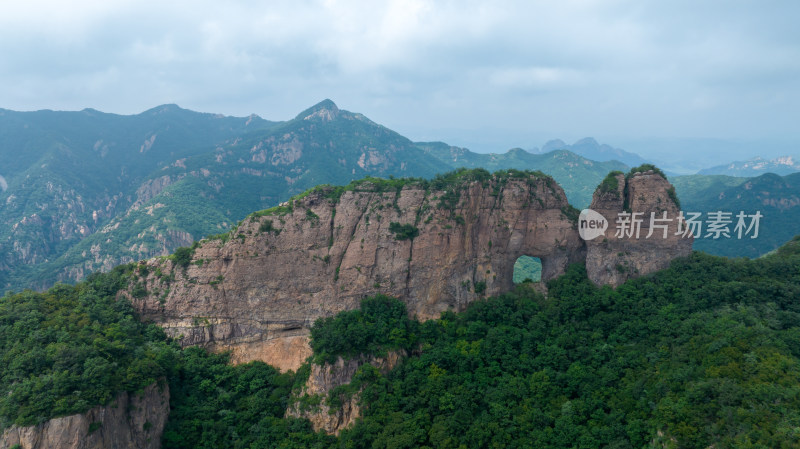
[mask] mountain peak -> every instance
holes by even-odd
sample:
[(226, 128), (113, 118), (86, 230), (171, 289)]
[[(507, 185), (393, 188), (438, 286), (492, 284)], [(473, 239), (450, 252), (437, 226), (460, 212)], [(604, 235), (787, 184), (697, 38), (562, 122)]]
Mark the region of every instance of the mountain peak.
[(574, 146), (579, 146), (583, 145), (596, 147), (600, 145), (599, 144), (593, 137), (586, 137), (575, 142)]
[(322, 101), (298, 114), (297, 118), (295, 119), (310, 120), (331, 121), (337, 117), (339, 113), (339, 109), (333, 101), (329, 99), (326, 99)]
[(143, 112), (142, 115), (154, 115), (166, 113), (173, 113), (179, 111), (185, 111), (181, 107), (176, 104), (164, 104), (152, 108)]
[(555, 150), (562, 149), (568, 146), (563, 140), (559, 139), (556, 139), (548, 141), (539, 152), (544, 153)]

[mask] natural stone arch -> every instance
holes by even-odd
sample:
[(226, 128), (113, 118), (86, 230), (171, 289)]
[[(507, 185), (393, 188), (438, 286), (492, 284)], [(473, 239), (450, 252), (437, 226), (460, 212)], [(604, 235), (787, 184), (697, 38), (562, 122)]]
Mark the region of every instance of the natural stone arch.
[(522, 255), (517, 258), (514, 264), (514, 270), (512, 278), (514, 284), (519, 284), (529, 282), (540, 283), (542, 278), (542, 262), (540, 258), (526, 255)]
[[(405, 302), (410, 315), (420, 320), (437, 318), (446, 310), (463, 311), (471, 301), (513, 290), (513, 266), (522, 255), (540, 258), (542, 264), (540, 289), (548, 281), (564, 273), (571, 263), (586, 263), (587, 277), (597, 284), (618, 285), (627, 278), (665, 268), (672, 258), (691, 252), (691, 239), (669, 240), (596, 239), (585, 243), (578, 235), (578, 217), (561, 188), (550, 178), (538, 173), (513, 172), (494, 174), (464, 172), (453, 180), (429, 183), (414, 181), (388, 186), (369, 179), (348, 188), (316, 188), (281, 206), (252, 214), (225, 237), (200, 241), (189, 264), (176, 265), (175, 258), (152, 259), (144, 263), (149, 268), (141, 280), (149, 293), (143, 297), (123, 292), (144, 319), (155, 321), (184, 345), (202, 345), (212, 349), (231, 350), (235, 361), (263, 360), (282, 369), (297, 369), (311, 351), (307, 344), (309, 330), (315, 319), (357, 308), (361, 298), (378, 293), (398, 297)], [(599, 188), (590, 207), (612, 223), (617, 214), (628, 209), (648, 214), (665, 207), (674, 214), (677, 210), (669, 183), (657, 173), (644, 171), (630, 176), (614, 175), (618, 190)], [(617, 275), (614, 266), (623, 260), (638, 271)]]

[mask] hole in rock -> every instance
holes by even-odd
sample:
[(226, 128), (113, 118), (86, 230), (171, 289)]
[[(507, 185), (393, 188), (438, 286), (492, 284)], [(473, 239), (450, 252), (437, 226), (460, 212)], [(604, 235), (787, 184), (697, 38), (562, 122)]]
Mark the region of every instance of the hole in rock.
[(513, 280), (514, 284), (518, 284), (528, 282), (540, 282), (541, 278), (542, 264), (540, 258), (523, 255), (518, 258), (515, 263), (514, 266)]

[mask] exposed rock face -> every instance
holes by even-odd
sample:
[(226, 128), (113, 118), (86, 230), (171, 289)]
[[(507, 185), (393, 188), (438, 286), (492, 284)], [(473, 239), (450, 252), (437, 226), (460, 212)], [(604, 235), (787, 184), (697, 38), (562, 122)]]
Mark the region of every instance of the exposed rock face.
[[(411, 183), (398, 191), (379, 192), (370, 184), (342, 194), (338, 200), (327, 199), (324, 192), (315, 192), (295, 202), (291, 211), (283, 215), (263, 216), (244, 220), (227, 241), (211, 240), (200, 243), (187, 270), (173, 266), (171, 260), (148, 260), (147, 296), (130, 299), (144, 318), (154, 320), (184, 344), (231, 349), (237, 361), (261, 359), (282, 369), (296, 369), (310, 352), (299, 348), (299, 338), (305, 339), (309, 328), (317, 318), (356, 308), (362, 297), (380, 292), (404, 299), (411, 314), (421, 319), (435, 318), (446, 309), (462, 310), (472, 300), (512, 289), (513, 264), (521, 254), (541, 258), (543, 281), (563, 273), (569, 263), (583, 261), (583, 247), (574, 222), (563, 213), (569, 208), (564, 192), (550, 177), (532, 176), (526, 179), (493, 179), (462, 184), (442, 192)], [(415, 226), (418, 230), (416, 238), (401, 240), (390, 229), (392, 223)], [(285, 351), (286, 343), (273, 341), (277, 338), (293, 338), (294, 351)], [(163, 274), (174, 273), (175, 281), (168, 282), (154, 274), (157, 268)]]
[(85, 413), (52, 419), (40, 425), (25, 427), (14, 426), (4, 431), (0, 447), (8, 448), (18, 444), (23, 449), (155, 449), (160, 448), (161, 436), (169, 411), (169, 390), (166, 384), (160, 386), (156, 383), (146, 387), (141, 395), (122, 393), (109, 405), (94, 408)]
[(384, 375), (393, 369), (405, 354), (397, 352), (389, 352), (386, 357), (361, 357), (345, 361), (340, 356), (334, 364), (311, 365), (311, 372), (300, 395), (317, 396), (321, 398), (320, 405), (303, 408), (298, 401), (291, 405), (287, 411), (287, 416), (306, 418), (310, 421), (315, 431), (324, 431), (329, 434), (336, 434), (353, 424), (360, 415), (359, 400), (359, 393), (340, 397), (342, 407), (336, 408), (331, 414), (327, 399), (329, 393), (337, 387), (350, 383), (357, 370), (362, 366), (368, 364), (374, 367)]
[[(308, 330), (316, 319), (359, 307), (360, 298), (381, 292), (404, 300), (410, 313), (420, 319), (437, 318), (443, 310), (462, 310), (474, 299), (511, 290), (514, 263), (521, 254), (537, 257), (542, 260), (542, 282), (562, 274), (570, 263), (586, 261), (591, 279), (598, 283), (617, 285), (628, 277), (664, 267), (673, 256), (689, 252), (691, 241), (675, 250), (675, 240), (662, 241), (593, 243), (588, 261), (585, 242), (578, 236), (576, 216), (572, 214), (563, 191), (551, 178), (534, 174), (521, 178), (493, 178), (428, 189), (416, 183), (385, 191), (368, 182), (338, 196), (318, 189), (286, 206), (244, 220), (227, 240), (203, 240), (185, 269), (164, 258), (144, 261), (138, 295), (128, 294), (143, 318), (155, 321), (184, 345), (200, 345), (213, 349), (231, 349), (236, 363), (260, 359), (283, 370), (298, 368), (310, 353), (307, 342)], [(675, 210), (665, 190), (670, 186), (661, 176), (642, 175), (621, 186), (630, 195), (635, 211), (650, 211), (660, 207)], [(618, 202), (599, 194), (596, 207), (615, 213), (623, 208), (624, 194)], [(616, 253), (633, 268), (624, 276), (615, 271)]]
[[(616, 175), (617, 189), (605, 191), (599, 189), (595, 192), (590, 208), (604, 216), (610, 225), (604, 237), (600, 237), (586, 242), (587, 247), (586, 264), (588, 277), (596, 284), (618, 286), (628, 279), (666, 268), (674, 258), (687, 255), (691, 252), (693, 239), (690, 233), (685, 237), (678, 232), (679, 226), (678, 219), (680, 210), (674, 200), (674, 190), (668, 181), (652, 170), (634, 174), (626, 180), (625, 175)], [(631, 231), (617, 235), (619, 214), (629, 212), (632, 224), (635, 218), (641, 218), (638, 239), (633, 225), (625, 228)], [(657, 221), (664, 218), (665, 211), (668, 221)], [(651, 224), (651, 217), (656, 219)]]

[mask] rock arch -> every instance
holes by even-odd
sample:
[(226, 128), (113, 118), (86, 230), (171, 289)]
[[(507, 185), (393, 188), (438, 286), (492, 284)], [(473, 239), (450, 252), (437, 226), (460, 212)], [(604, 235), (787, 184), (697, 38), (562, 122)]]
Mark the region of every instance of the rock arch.
[[(145, 282), (149, 295), (130, 299), (143, 317), (161, 324), (170, 335), (182, 337), (182, 343), (232, 350), (235, 361), (260, 359), (284, 369), (295, 369), (309, 353), (305, 335), (315, 319), (358, 307), (359, 299), (379, 292), (403, 299), (410, 313), (421, 319), (436, 318), (444, 310), (463, 310), (469, 303), (484, 296), (502, 293), (513, 288), (513, 264), (520, 255), (532, 255), (542, 260), (542, 282), (563, 274), (569, 264), (587, 261), (587, 271), (595, 282), (617, 284), (624, 278), (607, 276), (602, 260), (623, 246), (631, 254), (646, 253), (648, 260), (640, 266), (639, 275), (665, 264), (650, 260), (653, 253), (646, 244), (628, 241), (615, 246), (596, 244), (587, 245), (578, 235), (576, 211), (569, 205), (562, 189), (549, 177), (531, 172), (507, 172), (491, 176), (478, 170), (446, 183), (395, 182), (368, 180), (346, 189), (318, 188), (285, 205), (252, 215), (234, 229), (226, 240), (201, 241), (192, 258), (195, 262), (182, 269), (168, 259), (151, 259)], [(635, 179), (631, 188), (654, 200), (670, 185), (657, 174), (658, 179)], [(605, 201), (597, 192), (594, 203), (610, 214), (625, 204)], [(155, 272), (172, 273), (175, 278), (155, 276)], [(628, 186), (622, 178), (622, 199)], [(669, 261), (671, 253), (661, 254), (661, 260)]]

